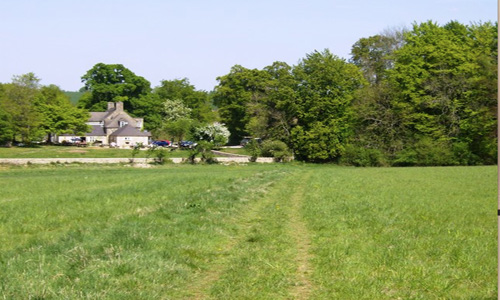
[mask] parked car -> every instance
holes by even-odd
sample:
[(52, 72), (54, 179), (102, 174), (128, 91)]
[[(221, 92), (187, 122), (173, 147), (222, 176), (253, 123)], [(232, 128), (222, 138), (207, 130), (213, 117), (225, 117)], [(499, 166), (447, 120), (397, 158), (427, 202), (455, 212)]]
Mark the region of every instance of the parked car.
[(179, 143), (179, 147), (182, 148), (186, 148), (191, 149), (197, 146), (197, 143), (196, 143), (192, 141), (182, 141)]
[(151, 142), (152, 146), (161, 147), (167, 147), (171, 146), (171, 142), (167, 140), (160, 140), (156, 141)]
[(262, 141), (262, 139), (260, 138), (245, 137), (240, 141), (240, 145), (242, 146), (246, 146), (251, 140), (255, 140), (256, 142), (260, 144)]

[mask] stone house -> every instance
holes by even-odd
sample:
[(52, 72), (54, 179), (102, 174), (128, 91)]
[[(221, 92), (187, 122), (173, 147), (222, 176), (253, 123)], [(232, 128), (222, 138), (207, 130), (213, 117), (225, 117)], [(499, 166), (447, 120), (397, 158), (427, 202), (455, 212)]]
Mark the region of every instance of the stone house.
[(72, 135), (61, 135), (57, 138), (59, 143), (67, 142), (71, 142), (75, 140), (85, 141), (87, 143), (100, 143), (106, 145), (110, 145), (114, 144), (118, 147), (129, 147), (141, 143), (144, 145), (149, 145), (151, 136), (150, 132), (142, 131), (144, 123), (142, 118), (134, 118), (124, 111), (123, 106), (123, 102), (108, 102), (108, 106), (106, 112), (90, 112), (90, 117), (87, 123), (92, 127), (91, 132), (86, 133), (83, 137)]

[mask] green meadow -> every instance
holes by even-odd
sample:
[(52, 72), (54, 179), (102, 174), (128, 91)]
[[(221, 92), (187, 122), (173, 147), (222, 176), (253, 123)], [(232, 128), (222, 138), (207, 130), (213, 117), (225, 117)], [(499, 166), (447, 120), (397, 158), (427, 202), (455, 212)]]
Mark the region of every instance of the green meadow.
[(256, 165), (171, 165), (142, 169), (123, 166), (61, 165), (19, 167), (0, 165), (0, 299), (497, 299), (497, 174), (496, 167), (388, 168), (352, 168), (329, 165), (293, 164)]
[[(9, 148), (5, 147), (0, 147), (0, 158), (128, 158), (132, 157), (132, 149), (123, 149), (103, 147), (87, 147), (65, 146), (47, 146), (34, 147), (13, 147)], [(188, 157), (188, 150), (173, 150), (169, 148), (164, 150), (167, 158), (180, 157)], [(144, 149), (139, 152), (135, 157), (142, 158), (149, 156), (154, 157), (154, 156)]]

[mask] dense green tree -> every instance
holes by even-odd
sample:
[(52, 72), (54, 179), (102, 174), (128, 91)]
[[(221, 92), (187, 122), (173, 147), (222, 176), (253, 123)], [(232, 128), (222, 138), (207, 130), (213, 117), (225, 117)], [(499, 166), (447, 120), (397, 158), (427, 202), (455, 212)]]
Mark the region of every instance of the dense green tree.
[(302, 160), (319, 162), (336, 160), (342, 154), (351, 132), (351, 103), (355, 92), (364, 82), (363, 75), (357, 66), (348, 63), (326, 50), (322, 52), (316, 51), (308, 55), (294, 68), (293, 72), (298, 83), (297, 90), (297, 123), (292, 130), (292, 146), (297, 158)]
[(388, 36), (380, 34), (366, 38), (362, 38), (355, 43), (352, 48), (351, 53), (352, 56), (351, 61), (361, 69), (366, 79), (371, 83), (376, 85), (386, 78), (387, 71), (393, 67), (394, 62), (393, 52), (401, 46), (401, 42), (398, 38), (399, 35), (394, 35)]
[(175, 121), (179, 119), (185, 119), (190, 118), (192, 109), (191, 109), (184, 104), (183, 101), (179, 100), (165, 100), (163, 104), (164, 123), (165, 122), (170, 122)]
[(211, 100), (207, 92), (196, 90), (194, 86), (190, 84), (187, 78), (171, 80), (163, 80), (160, 86), (156, 87), (153, 92), (163, 101), (168, 100), (180, 100), (187, 107), (191, 110), (190, 118), (195, 119), (203, 123), (215, 121), (217, 117), (212, 108)]
[(375, 149), (390, 157), (402, 149), (405, 136), (403, 132), (404, 128), (398, 114), (396, 113), (393, 100), (396, 94), (393, 87), (388, 79), (390, 70), (394, 68), (395, 51), (404, 45), (404, 30), (397, 31), (391, 30), (384, 33), (366, 38), (362, 38), (353, 45), (351, 53), (351, 61), (361, 69), (369, 84), (363, 86), (363, 88), (357, 91), (353, 103), (354, 121), (354, 138), (351, 143), (349, 156), (356, 152), (362, 156), (368, 153), (376, 153)]
[(169, 136), (172, 142), (176, 141), (179, 142), (183, 140), (190, 133), (194, 127), (196, 123), (194, 120), (187, 118), (179, 118), (166, 123), (165, 123), (163, 127), (164, 132)]
[(230, 73), (226, 75), (216, 78), (219, 82), (214, 91), (214, 103), (219, 109), (218, 111), (222, 122), (227, 126), (231, 134), (230, 139), (230, 143), (236, 144), (240, 141), (242, 137), (248, 135), (250, 130), (252, 129), (252, 125), (248, 126), (252, 118), (260, 118), (259, 114), (263, 100), (266, 96), (267, 89), (269, 84), (270, 76), (268, 72), (261, 70), (245, 68), (239, 65), (235, 65), (231, 69)]
[[(396, 52), (395, 66), (390, 75), (398, 94), (393, 101), (406, 131), (410, 145), (415, 145), (423, 138), (429, 139), (440, 145), (447, 145), (450, 151), (457, 151), (456, 155), (470, 157), (468, 163), (485, 162), (494, 162), (496, 155), (496, 80), (496, 45), (496, 27), (488, 23), (474, 26), (466, 26), (454, 21), (442, 26), (429, 21), (421, 24), (414, 24), (413, 29), (405, 34), (405, 45)], [(451, 159), (447, 164), (453, 164), (458, 162)]]
[(124, 108), (131, 114), (136, 115), (132, 104), (135, 100), (147, 95), (151, 92), (150, 82), (142, 77), (135, 74), (130, 70), (120, 64), (110, 64), (98, 63), (81, 77), (86, 92), (79, 101), (78, 105), (83, 108), (93, 111), (105, 111), (107, 107), (107, 102), (116, 102), (120, 101), (124, 102)]
[(68, 96), (55, 85), (53, 85), (40, 87), (40, 92), (37, 96), (34, 103), (38, 112), (42, 115), (42, 120), (40, 127), (48, 136), (48, 141), (51, 141), (51, 138), (54, 134), (57, 135), (65, 133), (84, 134), (90, 130), (89, 126), (85, 124), (88, 121), (89, 115), (87, 111), (76, 107), (72, 105)]
[(32, 141), (42, 139), (44, 134), (43, 130), (40, 127), (43, 121), (43, 116), (37, 109), (35, 105), (35, 99), (39, 93), (40, 81), (33, 72), (17, 76), (14, 76), (11, 84), (4, 85), (4, 97), (1, 104), (4, 112), (9, 115), (14, 138), (18, 137), (22, 142), (31, 143)]
[(263, 114), (267, 122), (264, 124), (266, 128), (265, 132), (259, 136), (266, 139), (278, 140), (291, 144), (291, 129), (296, 122), (297, 108), (298, 110), (296, 89), (298, 85), (296, 80), (292, 72), (292, 67), (283, 62), (274, 62), (273, 64), (263, 69), (270, 75), (270, 80), (266, 91), (265, 104), (267, 114)]
[(4, 89), (4, 85), (0, 83), (0, 146), (6, 145), (10, 146), (14, 138), (14, 132), (12, 124), (11, 116), (5, 111), (4, 107), (5, 99), (6, 99)]

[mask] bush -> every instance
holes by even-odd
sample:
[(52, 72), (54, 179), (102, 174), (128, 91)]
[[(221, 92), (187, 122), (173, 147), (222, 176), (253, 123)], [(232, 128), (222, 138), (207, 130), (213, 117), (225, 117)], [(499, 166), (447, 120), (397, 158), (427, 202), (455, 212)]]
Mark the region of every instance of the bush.
[(131, 151), (131, 156), (130, 163), (134, 163), (135, 159), (135, 157), (139, 154), (140, 150), (142, 147), (142, 143), (140, 143), (136, 144), (133, 148), (132, 153)]
[(189, 163), (195, 164), (195, 159), (198, 154), (200, 154), (202, 163), (213, 164), (217, 163), (215, 156), (212, 151), (213, 147), (214, 147), (213, 143), (205, 141), (200, 141), (197, 146), (193, 149), (190, 150), (187, 161)]
[(288, 147), (284, 142), (280, 141), (267, 140), (267, 141), (262, 142), (261, 149), (261, 155), (267, 157), (273, 157), (276, 162), (281, 162), (288, 161), (290, 160), (292, 155), (291, 152)]
[(211, 124), (200, 127), (195, 128), (193, 134), (194, 139), (199, 140), (203, 140), (212, 143), (212, 147), (219, 147), (228, 143), (230, 133), (226, 126), (223, 124), (215, 122)]
[(456, 160), (450, 143), (445, 141), (433, 140), (428, 137), (423, 137), (415, 143), (413, 147), (405, 149), (396, 154), (396, 158), (392, 163), (397, 166), (441, 166), (456, 165), (460, 162)]
[(383, 152), (377, 149), (367, 148), (361, 146), (351, 145), (347, 145), (343, 154), (340, 160), (340, 164), (350, 165), (360, 167), (375, 167), (386, 166), (388, 165), (387, 160)]
[(248, 143), (246, 143), (244, 148), (250, 153), (250, 162), (255, 162), (260, 155), (261, 157), (261, 148), (259, 143), (255, 139), (251, 139)]
[(196, 149), (201, 155), (201, 162), (209, 164), (213, 164), (217, 163), (217, 161), (214, 154), (212, 151), (213, 147), (214, 149), (214, 144), (210, 142), (202, 141), (200, 141), (196, 148)]

